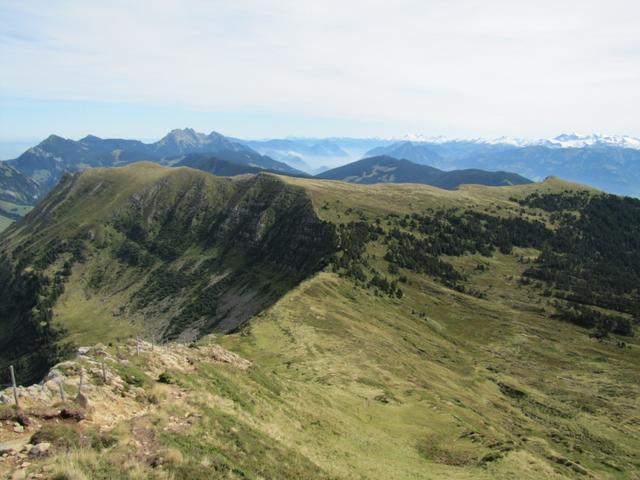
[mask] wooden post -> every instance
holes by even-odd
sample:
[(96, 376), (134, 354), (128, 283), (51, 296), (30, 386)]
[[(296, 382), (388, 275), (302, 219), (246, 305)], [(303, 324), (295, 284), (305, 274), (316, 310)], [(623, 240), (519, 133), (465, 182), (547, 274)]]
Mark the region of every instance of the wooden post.
[(79, 377), (79, 381), (78, 392), (80, 394), (82, 394), (82, 389), (84, 381), (84, 370), (81, 366)]
[(139, 356), (140, 354), (140, 339), (138, 335), (136, 338), (136, 355)]
[(107, 381), (107, 377), (105, 365), (104, 359), (103, 358), (101, 363), (102, 373), (102, 379), (105, 384)]
[(119, 361), (121, 358), (121, 354), (119, 344), (116, 344), (116, 356)]
[(19, 400), (16, 382), (15, 378), (15, 374), (13, 365), (10, 365), (10, 370), (12, 385), (13, 392), (16, 409), (20, 408), (19, 404)]
[(65, 395), (63, 382), (61, 379), (58, 383), (61, 400), (63, 402), (65, 402)]

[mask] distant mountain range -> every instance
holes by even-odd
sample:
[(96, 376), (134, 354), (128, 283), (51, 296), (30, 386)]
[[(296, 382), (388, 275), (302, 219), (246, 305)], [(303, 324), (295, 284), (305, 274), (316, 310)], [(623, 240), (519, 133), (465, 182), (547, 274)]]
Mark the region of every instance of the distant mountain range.
[(89, 167), (99, 167), (123, 165), (142, 160), (149, 160), (165, 164), (171, 164), (172, 160), (179, 156), (192, 153), (204, 153), (215, 154), (219, 159), (285, 173), (301, 173), (286, 164), (259, 153), (244, 144), (234, 141), (216, 132), (205, 135), (188, 128), (173, 130), (160, 140), (149, 144), (136, 140), (104, 139), (91, 135), (76, 141), (52, 135), (36, 146), (28, 150), (18, 157), (6, 163), (35, 181), (46, 191), (54, 187), (64, 172), (77, 171)]
[(634, 137), (627, 135), (580, 134), (574, 133), (564, 133), (552, 138), (530, 139), (504, 136), (492, 139), (478, 138), (469, 139), (459, 138), (452, 138), (444, 136), (428, 136), (417, 134), (410, 134), (394, 141), (404, 141), (430, 143), (442, 144), (443, 143), (466, 142), (479, 144), (496, 145), (508, 145), (521, 147), (528, 146), (544, 146), (560, 148), (578, 148), (600, 146), (640, 149), (640, 138)]
[(640, 197), (640, 139), (627, 135), (614, 135), (565, 133), (551, 138), (529, 139), (506, 137), (488, 138), (450, 138), (442, 136), (407, 135), (401, 138), (367, 138), (359, 139), (338, 137), (326, 138), (293, 138), (258, 141), (237, 140), (263, 154), (287, 163), (310, 174), (316, 174), (361, 158), (387, 155), (446, 170), (469, 169), (497, 170), (514, 172), (534, 180), (540, 180), (552, 175), (587, 184), (612, 193)]
[(263, 171), (299, 176), (315, 175), (319, 178), (329, 178), (361, 183), (402, 182), (422, 183), (445, 188), (454, 188), (465, 183), (492, 185), (518, 184), (553, 176), (590, 185), (612, 193), (640, 197), (640, 139), (622, 135), (591, 135), (563, 134), (550, 139), (528, 140), (504, 137), (493, 139), (456, 139), (410, 135), (401, 139), (332, 137), (328, 138), (291, 138), (260, 140), (246, 140), (228, 137), (216, 132), (205, 134), (186, 128), (173, 130), (156, 142), (146, 143), (138, 140), (105, 139), (90, 135), (76, 141), (52, 135), (14, 159), (0, 163), (0, 230), (24, 213), (57, 184), (64, 173), (82, 170), (86, 168), (119, 166), (146, 160), (170, 166), (189, 166), (221, 176), (230, 176)]
[(640, 140), (627, 136), (617, 136), (564, 134), (549, 140), (528, 141), (504, 138), (492, 140), (477, 139), (467, 140), (436, 137), (410, 137), (414, 140), (404, 140), (374, 148), (366, 152), (367, 156), (387, 155), (399, 159), (405, 159), (447, 170), (475, 168), (489, 170), (500, 170), (514, 172), (535, 180), (540, 180), (551, 175), (586, 184), (612, 193), (640, 197)]
[(499, 171), (495, 172), (476, 169), (445, 171), (433, 167), (417, 164), (405, 159), (398, 159), (388, 156), (377, 156), (360, 160), (322, 173), (317, 178), (340, 180), (352, 183), (370, 184), (381, 183), (415, 183), (424, 184), (446, 189), (454, 189), (463, 184), (480, 184), (490, 186), (500, 186), (528, 184), (532, 181), (517, 174)]

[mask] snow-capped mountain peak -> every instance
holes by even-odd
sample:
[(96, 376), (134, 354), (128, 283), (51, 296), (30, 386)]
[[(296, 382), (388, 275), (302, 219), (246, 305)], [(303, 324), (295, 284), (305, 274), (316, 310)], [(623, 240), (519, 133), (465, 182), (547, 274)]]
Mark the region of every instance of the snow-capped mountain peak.
[(570, 134), (562, 134), (552, 139), (551, 142), (566, 148), (577, 148), (589, 146), (614, 146), (626, 148), (640, 149), (640, 139), (626, 135), (611, 135), (595, 134), (583, 135), (572, 133)]
[(407, 134), (402, 137), (399, 141), (406, 141), (420, 143), (418, 142), (431, 143), (447, 143), (456, 140), (449, 137), (440, 135), (436, 136), (430, 136), (419, 134), (411, 133), (413, 134)]
[(491, 145), (512, 145), (517, 147), (538, 146), (542, 146), (560, 148), (578, 148), (604, 146), (609, 147), (631, 148), (640, 150), (640, 138), (624, 135), (590, 134), (586, 135), (575, 133), (564, 133), (552, 138), (529, 139), (514, 137), (503, 136), (495, 138), (453, 138), (440, 135), (432, 136), (417, 134), (408, 134), (394, 140), (407, 142), (440, 144), (454, 142), (468, 142)]

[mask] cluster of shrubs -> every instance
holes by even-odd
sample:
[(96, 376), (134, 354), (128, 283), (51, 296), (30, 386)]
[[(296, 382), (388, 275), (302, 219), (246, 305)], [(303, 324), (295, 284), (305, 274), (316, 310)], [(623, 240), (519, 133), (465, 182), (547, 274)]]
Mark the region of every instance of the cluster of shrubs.
[(388, 250), (384, 257), (384, 259), (394, 265), (414, 271), (432, 276), (438, 279), (448, 286), (454, 288), (460, 288), (460, 283), (466, 278), (449, 263), (430, 253), (429, 244), (428, 240), (419, 238), (409, 233), (396, 231), (392, 233), (392, 241), (388, 241)]
[[(479, 253), (488, 257), (497, 249), (506, 254), (511, 253), (513, 247), (538, 247), (550, 238), (552, 233), (543, 223), (537, 220), (533, 221), (518, 217), (500, 217), (470, 210), (462, 211), (454, 209), (432, 211), (424, 215), (417, 214), (407, 215), (396, 223), (403, 230), (417, 234), (426, 240), (429, 247), (429, 253), (436, 256), (441, 255), (459, 256), (468, 253)], [(396, 227), (390, 231), (391, 239), (402, 231)]]
[(403, 292), (398, 286), (398, 281), (396, 280), (389, 281), (387, 278), (376, 273), (369, 281), (368, 286), (371, 288), (375, 288), (382, 292), (383, 292), (390, 296), (395, 296), (398, 298), (403, 298)]
[[(557, 229), (554, 236), (541, 247), (542, 252), (535, 264), (524, 272), (525, 276), (546, 283), (548, 290), (554, 290), (554, 295), (576, 305), (590, 305), (626, 313), (635, 318), (640, 318), (640, 200), (609, 195), (592, 196), (579, 212), (579, 217), (564, 223)], [(614, 326), (622, 323), (616, 322), (599, 322), (610, 331), (630, 332), (630, 328)], [(561, 202), (564, 195), (546, 195)], [(578, 315), (579, 321), (583, 322), (584, 315)]]
[[(386, 235), (385, 242), (389, 247), (384, 259), (396, 265), (435, 277), (449, 287), (462, 291), (466, 291), (462, 283), (467, 279), (454, 268), (452, 264), (442, 259), (441, 255), (458, 256), (477, 253), (487, 256), (491, 256), (496, 249), (505, 254), (511, 253), (514, 246), (523, 247), (538, 247), (551, 237), (551, 233), (542, 222), (525, 220), (521, 218), (506, 218), (493, 216), (479, 212), (450, 209), (438, 211), (429, 210), (427, 214), (421, 215), (416, 213), (399, 218), (395, 216), (388, 217), (388, 224), (395, 225)], [(482, 298), (482, 293), (474, 290), (466, 292)]]
[(510, 200), (531, 208), (538, 208), (550, 212), (555, 212), (569, 210), (581, 210), (589, 201), (591, 196), (589, 192), (585, 191), (566, 191), (559, 194), (543, 194), (535, 192), (522, 199), (510, 198)]
[(556, 311), (555, 318), (592, 330), (592, 336), (599, 338), (603, 338), (607, 337), (609, 333), (625, 336), (633, 336), (633, 322), (628, 318), (617, 315), (610, 315), (582, 305), (570, 304), (563, 304), (556, 301)]
[(122, 262), (131, 266), (149, 267), (153, 265), (154, 261), (154, 256), (148, 253), (147, 250), (142, 247), (137, 243), (126, 238), (114, 249), (114, 256)]
[(384, 233), (379, 224), (373, 225), (361, 220), (348, 223), (340, 224), (337, 229), (337, 251), (332, 260), (332, 266), (335, 271), (356, 281), (355, 283), (393, 297), (402, 298), (403, 293), (398, 284), (398, 280), (390, 280), (370, 266), (366, 256), (366, 246), (370, 242), (379, 240)]

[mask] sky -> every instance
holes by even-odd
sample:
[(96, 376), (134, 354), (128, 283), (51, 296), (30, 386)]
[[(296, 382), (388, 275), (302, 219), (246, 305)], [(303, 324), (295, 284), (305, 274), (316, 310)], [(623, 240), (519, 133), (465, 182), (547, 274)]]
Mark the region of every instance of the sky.
[(90, 133), (100, 136), (156, 140), (173, 128), (191, 127), (246, 138), (297, 136), (401, 136), (407, 133), (461, 137), (497, 137), (502, 135), (535, 138), (571, 131), (640, 135), (637, 113), (640, 109), (640, 1), (531, 0), (397, 0), (391, 1), (305, 0), (160, 0), (148, 1), (0, 0), (0, 141), (13, 144), (41, 139), (52, 133), (75, 139)]

